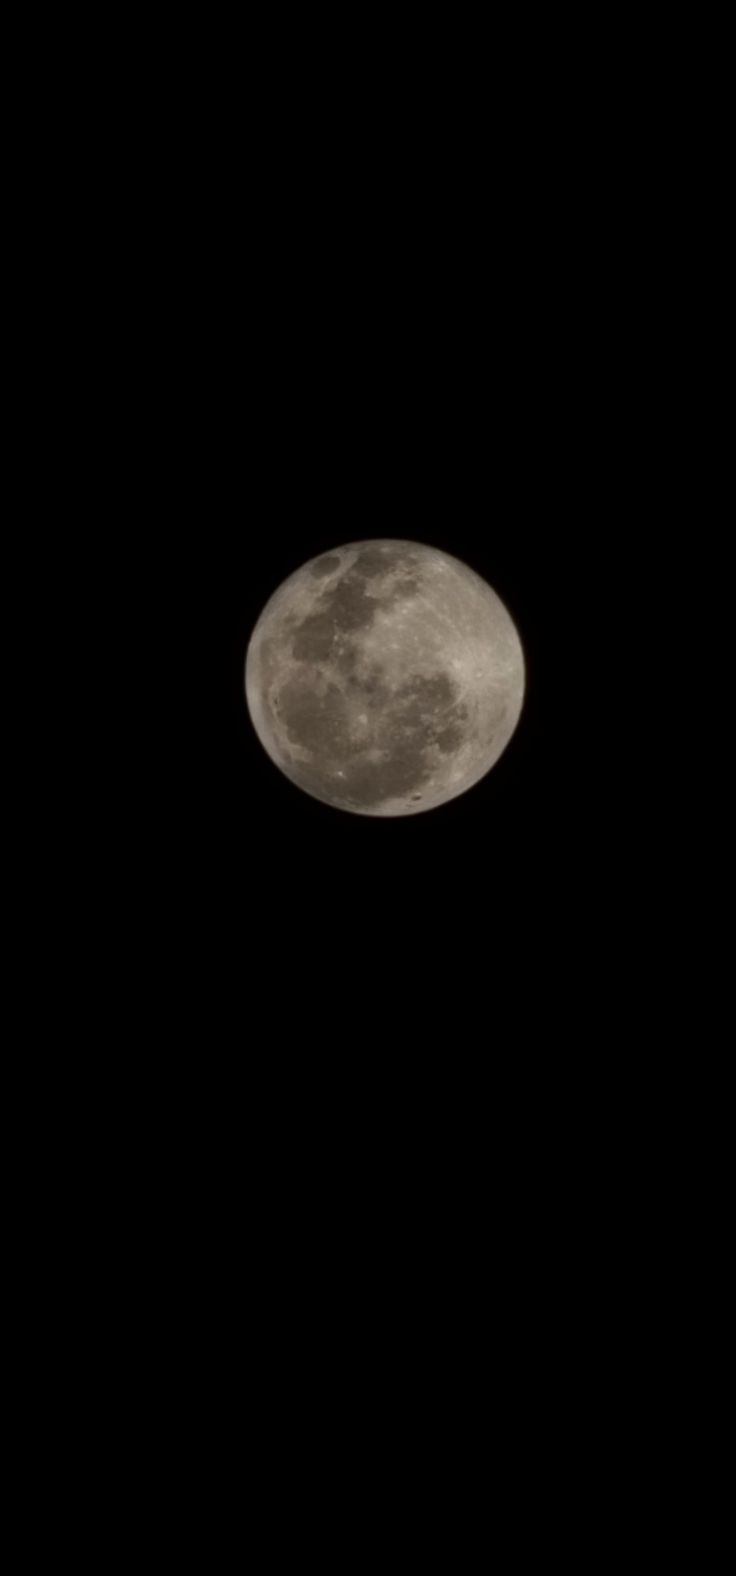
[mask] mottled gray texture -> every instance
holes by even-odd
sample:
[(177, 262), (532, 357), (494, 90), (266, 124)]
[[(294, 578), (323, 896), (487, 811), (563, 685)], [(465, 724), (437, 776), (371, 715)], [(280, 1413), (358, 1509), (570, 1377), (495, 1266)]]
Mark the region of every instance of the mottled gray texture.
[(256, 732), (271, 758), (294, 783), (315, 797), (344, 810), (378, 816), (414, 814), (452, 799), (482, 778), (499, 757), (515, 729), (524, 697), (524, 663), (519, 637), (505, 608), (491, 588), (461, 561), (415, 542), (377, 540), (346, 545), (306, 564), (281, 585), (261, 613), (248, 648), (245, 692)]

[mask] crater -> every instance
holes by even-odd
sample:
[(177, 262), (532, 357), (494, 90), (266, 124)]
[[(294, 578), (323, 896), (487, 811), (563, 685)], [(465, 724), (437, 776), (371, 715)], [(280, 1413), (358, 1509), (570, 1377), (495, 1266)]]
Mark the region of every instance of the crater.
[(324, 578), (340, 568), (341, 560), (339, 556), (333, 554), (329, 554), (316, 559), (309, 567), (309, 572), (312, 577), (316, 579)]

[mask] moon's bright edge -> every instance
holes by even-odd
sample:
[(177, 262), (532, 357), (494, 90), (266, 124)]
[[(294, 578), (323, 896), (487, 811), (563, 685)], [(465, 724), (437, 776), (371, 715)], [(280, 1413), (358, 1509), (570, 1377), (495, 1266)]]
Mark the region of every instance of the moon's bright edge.
[(345, 811), (372, 816), (406, 816), (434, 808), (464, 793), (488, 773), (509, 743), (523, 707), (525, 670), (522, 644), (511, 616), (493, 589), (466, 564), (439, 550), (412, 541), (376, 539), (343, 545), (304, 564), (277, 589), (258, 618), (247, 650), (245, 684), (248, 709), (258, 737), (273, 762), (297, 786), (319, 800)]

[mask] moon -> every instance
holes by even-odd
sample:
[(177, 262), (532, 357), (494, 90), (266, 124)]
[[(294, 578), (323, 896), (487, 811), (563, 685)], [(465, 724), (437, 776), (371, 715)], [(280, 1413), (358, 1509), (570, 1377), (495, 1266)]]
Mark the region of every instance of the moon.
[(281, 584), (262, 610), (248, 644), (245, 673), (246, 702), (256, 734), (272, 761), (292, 783), (316, 799), (344, 811), (375, 817), (408, 816), (433, 809), (463, 794), (489, 773), (510, 741), (522, 709), (525, 686), (523, 647), (511, 616), (494, 590), (468, 565), (438, 549), (407, 540), (377, 539), (343, 545), (307, 562)]

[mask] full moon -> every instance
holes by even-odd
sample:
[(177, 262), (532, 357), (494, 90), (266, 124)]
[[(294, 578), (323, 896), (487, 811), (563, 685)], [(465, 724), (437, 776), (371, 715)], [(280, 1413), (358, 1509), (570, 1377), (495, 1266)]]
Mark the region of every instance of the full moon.
[(522, 644), (511, 616), (493, 589), (470, 566), (439, 550), (412, 541), (376, 539), (340, 546), (306, 563), (281, 584), (264, 608), (251, 635), (246, 658), (245, 691), (250, 718), (265, 751), (290, 781), (311, 796), (343, 811), (378, 817), (408, 816), (438, 807), (472, 788), (495, 765), (515, 730), (523, 705), (525, 674)]

